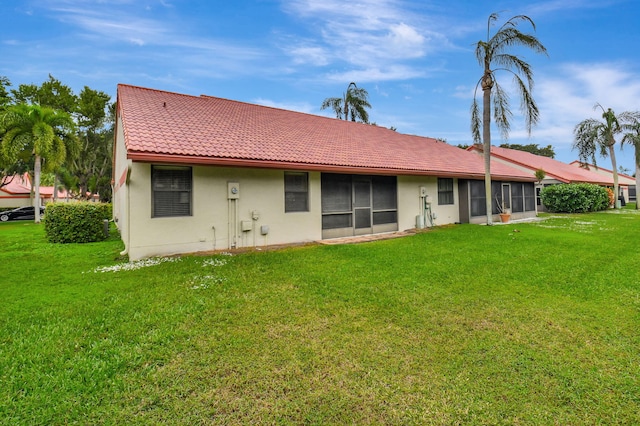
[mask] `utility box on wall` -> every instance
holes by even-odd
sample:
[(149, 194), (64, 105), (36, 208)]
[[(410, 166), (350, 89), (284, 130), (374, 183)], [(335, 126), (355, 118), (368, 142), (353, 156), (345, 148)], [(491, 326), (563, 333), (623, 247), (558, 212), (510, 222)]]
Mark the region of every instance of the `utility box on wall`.
[(228, 199), (239, 199), (240, 192), (239, 189), (239, 183), (237, 182), (228, 182)]

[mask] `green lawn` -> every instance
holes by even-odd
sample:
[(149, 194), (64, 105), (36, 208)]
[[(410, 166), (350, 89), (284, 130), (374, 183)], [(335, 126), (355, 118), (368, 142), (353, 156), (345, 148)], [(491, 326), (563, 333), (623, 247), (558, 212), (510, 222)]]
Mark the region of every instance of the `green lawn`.
[(64, 424), (337, 424), (542, 424), (547, 425), (640, 424), (640, 214), (628, 208), (620, 212), (548, 217), (544, 222), (492, 226), (464, 225), (445, 227), (403, 238), (355, 245), (315, 246), (232, 255), (188, 256), (163, 262), (125, 264), (117, 256), (122, 247), (116, 236), (105, 242), (80, 245), (48, 245), (40, 224), (0, 223), (0, 423), (9, 425)]

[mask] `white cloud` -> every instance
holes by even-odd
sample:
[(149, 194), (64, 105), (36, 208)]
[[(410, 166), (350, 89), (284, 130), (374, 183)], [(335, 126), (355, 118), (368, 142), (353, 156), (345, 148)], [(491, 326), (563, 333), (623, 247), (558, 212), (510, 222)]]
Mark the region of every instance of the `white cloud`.
[[(451, 45), (444, 33), (437, 32), (434, 25), (425, 25), (426, 16), (420, 16), (402, 8), (402, 4), (392, 0), (358, 0), (351, 2), (331, 0), (294, 0), (283, 5), (284, 10), (299, 19), (303, 20), (309, 31), (313, 33), (315, 40), (315, 48), (332, 54), (322, 56), (322, 65), (338, 62), (343, 62), (359, 68), (368, 67), (374, 64), (381, 68), (388, 67), (403, 62), (425, 57), (429, 52), (444, 48), (449, 48)], [(286, 47), (287, 54), (294, 57), (296, 61), (302, 62), (298, 55), (307, 52), (308, 40), (290, 43), (294, 47)]]
[(398, 57), (415, 58), (423, 56), (424, 52), (425, 37), (419, 33), (416, 29), (404, 23), (401, 23), (390, 27), (388, 35), (386, 36), (389, 53)]
[[(632, 72), (624, 64), (608, 63), (589, 63), (579, 64), (574, 63), (562, 65), (553, 75), (541, 75), (537, 80), (534, 96), (538, 103), (542, 120), (534, 132), (538, 139), (549, 140), (549, 143), (567, 145), (573, 143), (573, 128), (581, 121), (588, 118), (601, 118), (601, 112), (593, 110), (594, 104), (599, 103), (606, 108), (611, 108), (617, 113), (638, 109), (638, 100), (640, 96), (640, 74)], [(519, 133), (514, 133), (514, 137), (525, 136)]]
[(279, 102), (268, 99), (260, 98), (256, 98), (251, 101), (252, 103), (265, 106), (287, 110), (300, 112), (307, 113), (314, 113), (317, 111), (317, 107), (313, 106), (306, 102)]
[(424, 70), (401, 65), (392, 65), (384, 68), (376, 67), (351, 70), (339, 73), (333, 73), (327, 74), (324, 78), (327, 80), (338, 82), (350, 81), (365, 82), (377, 82), (395, 80), (408, 80), (408, 79), (424, 77), (426, 74)]
[(317, 66), (324, 66), (330, 63), (330, 54), (324, 47), (299, 45), (299, 46), (289, 49), (288, 54), (292, 56), (295, 64), (311, 64)]
[(60, 21), (74, 25), (82, 29), (88, 34), (98, 35), (103, 38), (108, 39), (122, 40), (140, 45), (167, 39), (167, 29), (166, 25), (154, 20), (138, 18), (129, 14), (117, 13), (106, 14), (94, 9), (90, 10), (86, 8), (57, 8), (53, 10), (59, 15)]

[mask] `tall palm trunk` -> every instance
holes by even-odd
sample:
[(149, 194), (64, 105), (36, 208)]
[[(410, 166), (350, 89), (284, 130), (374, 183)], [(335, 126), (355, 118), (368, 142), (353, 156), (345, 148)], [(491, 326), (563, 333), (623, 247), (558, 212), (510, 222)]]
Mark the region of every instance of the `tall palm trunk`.
[(40, 223), (41, 220), (40, 215), (40, 188), (41, 166), (41, 156), (36, 154), (34, 164), (34, 185), (35, 195), (33, 204), (34, 204), (35, 223)]
[(485, 75), (482, 80), (483, 100), (483, 151), (485, 175), (485, 195), (486, 205), (487, 225), (493, 225), (492, 200), (491, 175), (490, 167), (491, 155), (491, 135), (490, 131), (491, 121), (491, 92), (493, 85), (493, 80), (487, 64), (485, 70)]
[(615, 154), (614, 143), (610, 143), (608, 147), (612, 165), (612, 169), (614, 184), (614, 207), (617, 208), (618, 204), (619, 190), (619, 186), (618, 181), (619, 183), (617, 168), (617, 164)]

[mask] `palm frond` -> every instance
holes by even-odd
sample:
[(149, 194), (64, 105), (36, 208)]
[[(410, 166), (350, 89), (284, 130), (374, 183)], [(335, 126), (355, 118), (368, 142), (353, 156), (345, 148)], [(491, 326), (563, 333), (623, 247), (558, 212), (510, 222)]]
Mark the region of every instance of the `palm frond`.
[(329, 108), (333, 110), (336, 114), (337, 118), (341, 118), (342, 116), (342, 102), (343, 102), (342, 98), (338, 98), (334, 97), (335, 98), (326, 98), (323, 102), (321, 106), (321, 110), (323, 110)]
[(533, 126), (537, 124), (539, 120), (539, 110), (535, 101), (531, 95), (530, 91), (518, 74), (514, 74), (514, 81), (520, 95), (520, 110), (525, 119), (525, 126), (528, 134), (531, 134)]
[(501, 131), (501, 136), (504, 140), (508, 139), (510, 128), (510, 119), (512, 118), (512, 114), (510, 110), (509, 99), (508, 93), (496, 82), (495, 82), (493, 90), (493, 96), (492, 100), (494, 112), (494, 121), (497, 128)]
[(65, 144), (60, 138), (56, 137), (52, 140), (51, 147), (49, 151), (49, 154), (46, 159), (45, 166), (42, 170), (49, 172), (54, 172), (59, 166), (63, 164), (67, 154)]
[[(531, 129), (539, 120), (539, 110), (531, 94), (534, 85), (532, 67), (520, 57), (508, 52), (511, 47), (523, 47), (528, 48), (537, 53), (548, 55), (547, 50), (535, 35), (521, 32), (517, 27), (520, 23), (530, 24), (534, 32), (536, 28), (532, 19), (525, 15), (516, 15), (504, 22), (495, 33), (491, 36), (491, 27), (497, 20), (499, 15), (494, 13), (489, 16), (487, 28), (487, 40), (475, 43), (475, 55), (484, 72), (483, 76), (491, 75), (493, 87), (491, 91), (494, 121), (504, 140), (508, 138), (512, 116), (507, 92), (499, 85), (495, 75), (497, 71), (506, 71), (512, 74), (519, 92), (520, 102), (520, 108), (524, 116), (527, 131), (531, 134)], [(472, 119), (471, 128), (474, 139), (478, 137), (480, 127), (477, 122), (480, 116), (479, 107), (474, 95), (473, 103), (471, 109)]]
[(574, 129), (574, 141), (571, 148), (578, 151), (579, 160), (583, 163), (590, 163), (596, 165), (596, 152), (598, 148), (598, 142), (603, 124), (597, 120), (593, 119), (586, 119), (578, 124)]
[(475, 96), (471, 108), (471, 131), (474, 144), (481, 144), (482, 142), (480, 130), (481, 128), (481, 121), (479, 107), (477, 100), (476, 101)]
[(529, 90), (532, 90), (534, 82), (533, 81), (533, 72), (530, 65), (520, 58), (514, 55), (506, 54), (500, 54), (495, 57), (494, 63), (501, 66), (500, 70), (506, 71), (518, 75), (523, 75), (526, 79)]

